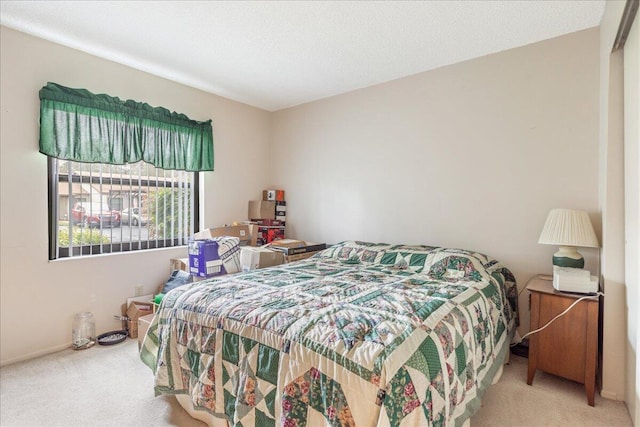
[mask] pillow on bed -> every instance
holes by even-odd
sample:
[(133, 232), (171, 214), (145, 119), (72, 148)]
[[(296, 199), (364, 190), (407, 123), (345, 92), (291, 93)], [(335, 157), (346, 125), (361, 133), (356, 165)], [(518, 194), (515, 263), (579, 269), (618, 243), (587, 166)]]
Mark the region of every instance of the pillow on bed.
[(320, 256), (327, 258), (333, 258), (344, 261), (355, 262), (379, 263), (388, 245), (351, 241), (345, 241), (332, 246), (321, 253)]
[(407, 269), (415, 273), (422, 273), (427, 274), (435, 279), (451, 281), (465, 280), (478, 281), (489, 278), (495, 269), (492, 265), (496, 261), (489, 259), (486, 255), (468, 250), (447, 248), (419, 245), (397, 245), (388, 247), (380, 261), (381, 264), (396, 268), (405, 264)]
[(337, 244), (327, 249), (320, 256), (338, 259), (347, 262), (365, 262), (387, 266), (395, 269), (410, 270), (415, 273), (422, 272), (427, 262), (428, 255), (438, 247), (419, 245), (393, 245), (382, 243), (371, 243), (356, 241), (346, 241)]
[(393, 245), (381, 243), (369, 243), (357, 241), (346, 241), (337, 244), (323, 251), (320, 256), (354, 263), (365, 262), (386, 266), (390, 268), (406, 270), (413, 273), (424, 273), (436, 279), (449, 281), (466, 280), (479, 281), (489, 277), (495, 270), (494, 261), (483, 254), (468, 250), (437, 247), (422, 245)]

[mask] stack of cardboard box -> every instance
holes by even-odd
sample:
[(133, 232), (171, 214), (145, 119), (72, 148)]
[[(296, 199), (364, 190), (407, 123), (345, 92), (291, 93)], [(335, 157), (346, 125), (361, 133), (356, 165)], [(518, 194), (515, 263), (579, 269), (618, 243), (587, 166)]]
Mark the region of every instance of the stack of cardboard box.
[(248, 217), (251, 222), (257, 225), (257, 233), (256, 245), (261, 246), (276, 240), (285, 238), (286, 210), (286, 203), (283, 190), (263, 190), (263, 200), (259, 201), (249, 201), (248, 212)]
[(286, 220), (286, 207), (285, 194), (284, 190), (263, 190), (263, 201), (271, 201), (275, 202), (275, 219), (280, 221), (284, 224)]
[(153, 314), (153, 306), (152, 302), (132, 301), (129, 305), (126, 312), (127, 324), (130, 338), (138, 338), (138, 319), (143, 316)]
[[(194, 234), (193, 239), (189, 244), (189, 253), (187, 258), (174, 258), (170, 260), (170, 274), (175, 270), (181, 270), (190, 273), (195, 281), (211, 277), (217, 275), (231, 273), (239, 271), (247, 271), (282, 264), (285, 258), (283, 253), (266, 248), (262, 248), (262, 241), (270, 237), (261, 233), (285, 228), (277, 225), (262, 226), (265, 222), (258, 221), (253, 223), (218, 227), (206, 229)], [(222, 254), (220, 248), (220, 239), (225, 241), (239, 240), (239, 249), (237, 253), (233, 253), (233, 269), (226, 265), (224, 269), (213, 271), (209, 268), (203, 269), (202, 266), (220, 264), (227, 254), (234, 252), (229, 250)], [(274, 220), (268, 224), (279, 224)], [(207, 250), (210, 245), (214, 250)], [(213, 243), (217, 241), (217, 246)], [(284, 237), (283, 233), (279, 234)]]
[(189, 256), (189, 273), (194, 276), (206, 278), (218, 275), (240, 272), (240, 242), (238, 237), (223, 236), (202, 240), (194, 240), (190, 241), (188, 246)]
[(170, 263), (170, 273), (176, 270), (186, 271), (192, 275), (194, 281), (219, 275), (237, 272), (241, 270), (240, 259), (240, 248), (251, 245), (255, 246), (255, 242), (252, 238), (250, 225), (245, 224), (204, 229), (194, 234), (189, 243), (187, 257), (183, 258), (171, 258)]
[(251, 230), (249, 225), (243, 224), (205, 229), (193, 235), (193, 239), (189, 243), (189, 255), (185, 266), (181, 259), (172, 259), (171, 269), (178, 269), (186, 271), (193, 275), (195, 280), (223, 274), (234, 273), (241, 270), (240, 261), (240, 248), (252, 244)]
[[(264, 190), (262, 200), (248, 202), (248, 221), (220, 227), (208, 228), (194, 234), (193, 239), (189, 246), (189, 258), (175, 258), (170, 260), (170, 273), (174, 270), (183, 270), (189, 272), (195, 280), (199, 280), (216, 275), (262, 268), (309, 257), (319, 250), (324, 249), (326, 245), (297, 241), (289, 241), (285, 245), (286, 204), (284, 190)], [(206, 265), (223, 262), (226, 257), (220, 250), (221, 241), (217, 242), (217, 249), (208, 250), (214, 243), (204, 243), (213, 240), (219, 240), (223, 238), (239, 238), (239, 251), (226, 251), (233, 252), (233, 268), (202, 268)], [(272, 248), (262, 246), (282, 240), (283, 244)], [(297, 247), (292, 248), (292, 244)]]
[(255, 240), (251, 234), (251, 230), (248, 224), (240, 224), (236, 225), (226, 226), (212, 228), (208, 228), (194, 234), (193, 239), (196, 240), (203, 240), (212, 239), (218, 237), (236, 237), (240, 240), (239, 245), (244, 246), (251, 245), (255, 246)]

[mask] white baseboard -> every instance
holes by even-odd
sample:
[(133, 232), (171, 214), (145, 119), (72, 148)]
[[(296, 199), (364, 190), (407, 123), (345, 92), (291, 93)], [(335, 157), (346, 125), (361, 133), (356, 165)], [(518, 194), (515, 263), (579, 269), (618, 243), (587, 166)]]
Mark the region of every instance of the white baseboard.
[(604, 398), (611, 400), (612, 400), (620, 401), (624, 399), (619, 399), (616, 393), (604, 390), (601, 390), (600, 395)]
[(71, 342), (59, 345), (35, 352), (24, 355), (10, 359), (0, 361), (0, 367), (3, 367), (12, 364), (43, 356), (70, 348), (72, 346)]

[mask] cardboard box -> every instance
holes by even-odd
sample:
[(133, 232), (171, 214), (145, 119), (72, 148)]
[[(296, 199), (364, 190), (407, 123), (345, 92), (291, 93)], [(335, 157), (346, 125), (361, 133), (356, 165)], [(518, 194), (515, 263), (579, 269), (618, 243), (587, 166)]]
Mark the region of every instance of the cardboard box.
[(250, 220), (263, 219), (275, 219), (276, 205), (276, 201), (249, 201), (248, 206), (248, 217)]
[(218, 227), (205, 229), (192, 235), (194, 240), (203, 240), (212, 239), (218, 237), (237, 237), (240, 241), (240, 246), (250, 245), (251, 235), (248, 225), (244, 224), (242, 225), (238, 225)]
[(129, 332), (129, 336), (132, 338), (138, 338), (138, 319), (142, 317), (153, 313), (153, 306), (152, 302), (144, 302), (132, 301), (127, 309), (126, 315), (128, 319), (127, 321)]
[(189, 259), (188, 257), (186, 258), (174, 258), (170, 259), (170, 273), (171, 273), (175, 270), (180, 270), (184, 271), (189, 272)]
[(138, 318), (137, 327), (138, 349), (140, 350), (145, 336), (148, 329), (155, 315), (156, 314), (149, 314)]
[[(260, 219), (253, 221), (248, 225), (251, 235), (250, 246), (261, 246), (272, 240), (279, 238), (284, 238), (284, 225), (281, 221), (268, 219)], [(271, 238), (269, 232), (270, 229), (276, 229), (279, 231), (271, 231)]]
[(152, 301), (146, 302), (133, 301), (129, 306), (126, 313), (127, 317), (131, 320), (136, 320), (140, 317), (153, 313)]
[(281, 252), (271, 250), (267, 248), (257, 247), (242, 247), (240, 256), (241, 260), (242, 271), (250, 271), (282, 264), (284, 263), (284, 254)]
[(283, 239), (285, 238), (285, 227), (281, 226), (258, 226), (257, 241), (257, 245), (260, 246), (273, 242), (274, 240)]
[(284, 194), (284, 190), (264, 190), (263, 193), (263, 201), (284, 201), (285, 199)]
[(138, 337), (138, 324), (136, 319), (136, 321), (128, 320), (127, 323), (127, 327), (129, 335), (130, 338), (134, 338), (134, 339)]
[(250, 246), (257, 246), (258, 232), (258, 227), (260, 227), (256, 224), (249, 224), (248, 227), (250, 231), (251, 238), (250, 242)]
[(282, 239), (277, 241), (270, 244), (270, 246), (275, 248), (276, 246), (280, 248), (298, 248), (306, 246), (306, 242), (300, 240), (290, 239)]
[(194, 276), (203, 277), (212, 277), (218, 275), (234, 273), (240, 271), (239, 249), (240, 251), (239, 240), (237, 237), (217, 237), (213, 239), (203, 240), (193, 240), (189, 242), (189, 273)]

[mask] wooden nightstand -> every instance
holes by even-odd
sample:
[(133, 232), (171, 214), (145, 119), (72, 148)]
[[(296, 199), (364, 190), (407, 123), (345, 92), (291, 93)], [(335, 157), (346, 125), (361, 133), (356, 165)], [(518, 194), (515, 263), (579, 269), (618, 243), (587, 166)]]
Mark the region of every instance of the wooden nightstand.
[[(589, 405), (594, 406), (598, 345), (599, 296), (593, 296), (580, 302), (564, 315), (543, 330), (530, 336), (529, 341), (528, 371), (527, 384), (532, 384), (536, 369), (538, 369), (584, 384)], [(583, 295), (562, 293), (554, 289), (551, 280), (533, 278), (527, 288), (531, 293), (531, 309), (530, 330), (538, 329), (562, 312)]]

